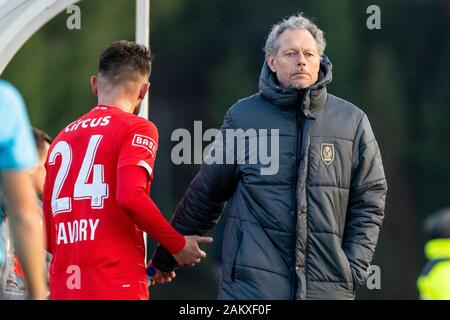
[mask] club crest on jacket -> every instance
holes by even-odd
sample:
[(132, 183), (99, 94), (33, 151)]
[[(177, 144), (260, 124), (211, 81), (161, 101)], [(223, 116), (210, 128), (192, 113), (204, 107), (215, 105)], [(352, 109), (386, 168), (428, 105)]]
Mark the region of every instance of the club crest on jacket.
[(327, 165), (329, 165), (333, 162), (335, 155), (334, 145), (332, 144), (326, 143), (322, 143), (320, 148), (321, 156), (322, 161)]

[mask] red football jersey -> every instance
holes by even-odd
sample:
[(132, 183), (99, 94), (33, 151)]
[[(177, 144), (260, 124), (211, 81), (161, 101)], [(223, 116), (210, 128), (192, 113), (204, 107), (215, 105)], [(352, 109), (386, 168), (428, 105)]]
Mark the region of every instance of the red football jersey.
[(98, 105), (89, 112), (62, 130), (51, 145), (46, 164), (47, 174), (44, 189), (44, 211), (48, 250), (53, 254), (50, 270), (50, 291), (52, 299), (148, 299), (143, 233), (133, 222), (115, 200), (118, 169), (128, 165), (139, 165), (146, 169), (149, 175), (147, 190), (149, 195), (158, 141), (157, 129), (151, 122), (114, 107)]

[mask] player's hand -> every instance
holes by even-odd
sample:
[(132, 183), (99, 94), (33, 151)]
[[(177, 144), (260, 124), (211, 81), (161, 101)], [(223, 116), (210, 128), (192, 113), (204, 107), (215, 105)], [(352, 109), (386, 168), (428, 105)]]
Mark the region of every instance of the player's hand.
[(152, 262), (153, 261), (150, 261), (147, 267), (147, 274), (149, 274), (149, 270), (150, 268), (152, 273), (153, 272), (152, 276), (148, 278), (148, 282), (150, 286), (152, 286), (158, 284), (163, 284), (169, 282), (170, 282), (176, 277), (176, 273), (174, 271), (168, 272), (163, 272), (158, 269), (153, 267)]
[(200, 263), (202, 259), (206, 258), (206, 253), (198, 247), (198, 243), (211, 243), (214, 239), (210, 237), (203, 237), (192, 235), (194, 236), (184, 236), (186, 240), (186, 244), (182, 250), (176, 254), (173, 254), (173, 256), (179, 265), (186, 266), (194, 266), (199, 263)]
[(149, 283), (152, 287), (153, 286), (157, 284), (162, 284), (170, 282), (176, 277), (176, 273), (174, 271), (170, 272), (161, 272), (160, 270), (156, 270), (155, 273), (155, 275), (153, 277), (149, 278)]

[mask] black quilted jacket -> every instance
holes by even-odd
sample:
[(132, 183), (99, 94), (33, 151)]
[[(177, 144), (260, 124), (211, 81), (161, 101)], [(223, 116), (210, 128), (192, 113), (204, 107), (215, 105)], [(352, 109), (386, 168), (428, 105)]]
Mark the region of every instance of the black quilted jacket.
[[(218, 299), (353, 299), (356, 288), (364, 283), (374, 252), (383, 218), (387, 188), (380, 152), (366, 115), (353, 104), (327, 93), (326, 86), (332, 79), (331, 64), (325, 56), (322, 60), (318, 82), (310, 88), (300, 90), (279, 88), (274, 73), (264, 64), (259, 82), (260, 92), (237, 102), (226, 114), (221, 131), (225, 137), (226, 129), (266, 129), (271, 137), (278, 129), (279, 147), (279, 165), (276, 174), (262, 175), (261, 169), (268, 166), (260, 162), (238, 161), (236, 151), (230, 150), (231, 140), (224, 139), (224, 145), (216, 144), (212, 154), (234, 152), (234, 163), (222, 164), (203, 164), (177, 208), (172, 224), (183, 234), (204, 234), (213, 227), (225, 208), (227, 215), (222, 252), (223, 260)], [(163, 270), (174, 269), (174, 259), (160, 246), (153, 257), (153, 264)], [(252, 151), (247, 148), (245, 154), (247, 161)], [(250, 134), (247, 140), (256, 139)]]

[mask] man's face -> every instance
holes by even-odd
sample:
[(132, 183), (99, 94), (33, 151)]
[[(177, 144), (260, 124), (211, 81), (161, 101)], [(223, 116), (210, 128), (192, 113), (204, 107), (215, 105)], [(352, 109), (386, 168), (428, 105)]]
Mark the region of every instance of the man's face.
[(31, 172), (31, 176), (33, 185), (37, 195), (40, 199), (42, 198), (44, 182), (45, 182), (46, 171), (45, 168), (45, 162), (50, 145), (51, 144), (45, 143), (44, 150), (39, 150), (39, 161), (38, 163)]
[(271, 70), (275, 73), (280, 83), (283, 87), (300, 89), (308, 87), (317, 82), (320, 65), (320, 56), (317, 49), (317, 45), (315, 40), (309, 31), (302, 29), (287, 29), (278, 37), (278, 49), (275, 55), (269, 54), (268, 60), (268, 64)]

